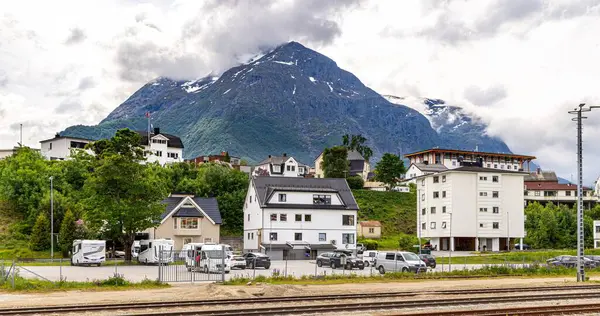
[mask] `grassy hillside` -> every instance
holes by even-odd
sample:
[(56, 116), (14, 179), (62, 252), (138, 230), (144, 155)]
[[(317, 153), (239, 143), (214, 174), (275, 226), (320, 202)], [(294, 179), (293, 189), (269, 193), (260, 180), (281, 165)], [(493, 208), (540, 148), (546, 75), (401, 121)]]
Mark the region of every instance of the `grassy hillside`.
[(413, 192), (409, 193), (393, 192), (382, 192), (366, 190), (354, 190), (353, 193), (360, 209), (358, 213), (359, 221), (368, 220), (376, 220), (381, 222), (383, 226), (383, 238), (395, 236), (401, 233), (414, 235), (416, 232), (416, 194)]

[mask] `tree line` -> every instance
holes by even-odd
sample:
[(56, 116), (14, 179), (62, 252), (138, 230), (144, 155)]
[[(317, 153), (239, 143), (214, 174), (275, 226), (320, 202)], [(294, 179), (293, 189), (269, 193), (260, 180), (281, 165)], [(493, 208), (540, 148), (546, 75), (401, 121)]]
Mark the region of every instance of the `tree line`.
[(130, 260), (130, 248), (136, 233), (158, 225), (165, 206), (161, 202), (172, 192), (192, 193), (200, 197), (215, 197), (218, 201), (223, 223), (221, 229), (222, 234), (241, 234), (243, 229), (243, 205), (248, 184), (248, 176), (244, 173), (219, 164), (204, 164), (198, 167), (187, 163), (177, 163), (163, 167), (155, 163), (145, 163), (146, 154), (140, 144), (140, 135), (127, 129), (118, 131), (114, 137), (92, 143), (87, 147), (93, 154), (76, 150), (72, 152), (71, 159), (63, 161), (47, 161), (38, 152), (27, 147), (19, 147), (14, 155), (0, 162), (0, 200), (7, 203), (10, 216), (20, 219), (9, 228), (10, 238), (27, 242), (32, 250), (46, 250), (50, 248), (50, 177), (53, 176), (54, 214), (54, 232), (58, 234), (58, 247), (66, 256), (74, 239), (95, 238), (120, 241), (125, 247), (126, 258)]

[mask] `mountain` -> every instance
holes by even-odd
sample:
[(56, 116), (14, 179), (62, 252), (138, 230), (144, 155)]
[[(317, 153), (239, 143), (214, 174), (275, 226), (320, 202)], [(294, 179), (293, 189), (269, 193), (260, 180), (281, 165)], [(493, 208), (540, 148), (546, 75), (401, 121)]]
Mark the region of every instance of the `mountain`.
[[(431, 128), (438, 125), (415, 110), (405, 105), (392, 103), (365, 85), (353, 74), (338, 67), (333, 60), (296, 42), (289, 42), (244, 64), (229, 69), (220, 76), (210, 75), (193, 81), (178, 81), (167, 78), (158, 78), (144, 85), (96, 126), (72, 126), (60, 134), (95, 139), (113, 136), (117, 128), (147, 129), (145, 113), (150, 112), (153, 125), (168, 133), (180, 136), (184, 142), (186, 158), (228, 150), (232, 155), (241, 156), (255, 163), (268, 155), (286, 153), (307, 164), (311, 164), (324, 147), (340, 144), (342, 134), (361, 134), (368, 139), (368, 145), (373, 149), (375, 162), (385, 152), (403, 154), (436, 146), (474, 149), (472, 137), (483, 130), (471, 130), (467, 139), (460, 133), (468, 131), (460, 125), (456, 130)], [(482, 135), (479, 150), (509, 151), (505, 144)]]

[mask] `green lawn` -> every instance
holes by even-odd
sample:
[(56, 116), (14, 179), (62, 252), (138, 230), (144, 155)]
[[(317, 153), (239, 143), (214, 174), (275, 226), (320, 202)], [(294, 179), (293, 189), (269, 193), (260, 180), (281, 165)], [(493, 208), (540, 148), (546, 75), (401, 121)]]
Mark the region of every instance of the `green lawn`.
[(0, 291), (11, 292), (47, 292), (71, 290), (85, 290), (94, 291), (144, 289), (151, 289), (168, 287), (170, 285), (153, 280), (144, 280), (140, 282), (131, 282), (124, 279), (120, 274), (104, 280), (95, 280), (88, 282), (80, 282), (66, 281), (52, 282), (44, 280), (23, 278), (17, 275), (14, 280), (14, 288), (10, 277), (5, 283), (0, 277)]
[(352, 190), (359, 207), (358, 215), (359, 221), (368, 220), (376, 220), (381, 222), (383, 227), (382, 234), (384, 238), (388, 236), (394, 236), (401, 233), (408, 234), (416, 234), (416, 194), (413, 192), (408, 193), (394, 192), (383, 192), (367, 190)]
[[(451, 260), (452, 264), (489, 264), (512, 263), (535, 263), (533, 262), (545, 263), (547, 259), (561, 255), (576, 255), (576, 250), (545, 250), (543, 251), (516, 251), (504, 253), (485, 253), (472, 256), (453, 256)], [(586, 255), (600, 255), (600, 249), (586, 249), (584, 253)], [(438, 264), (444, 263), (445, 264), (449, 263), (449, 258), (445, 257), (440, 257), (437, 260)]]

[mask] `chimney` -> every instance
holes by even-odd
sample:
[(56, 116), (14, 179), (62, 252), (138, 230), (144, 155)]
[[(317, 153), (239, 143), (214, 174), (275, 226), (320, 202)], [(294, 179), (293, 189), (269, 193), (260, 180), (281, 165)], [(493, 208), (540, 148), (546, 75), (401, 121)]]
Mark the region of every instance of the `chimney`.
[(160, 128), (156, 127), (155, 129), (154, 127), (154, 134), (156, 135), (160, 134)]
[(221, 156), (225, 156), (226, 154), (225, 150), (224, 152), (223, 150), (221, 153)]
[(541, 168), (538, 167), (536, 171), (538, 175), (541, 174)]
[(268, 154), (268, 158), (271, 158), (273, 156), (269, 155)]
[(287, 154), (285, 153), (283, 153), (283, 157), (287, 157)]

